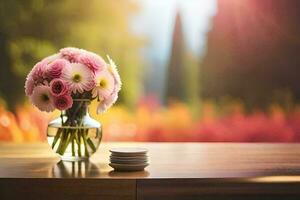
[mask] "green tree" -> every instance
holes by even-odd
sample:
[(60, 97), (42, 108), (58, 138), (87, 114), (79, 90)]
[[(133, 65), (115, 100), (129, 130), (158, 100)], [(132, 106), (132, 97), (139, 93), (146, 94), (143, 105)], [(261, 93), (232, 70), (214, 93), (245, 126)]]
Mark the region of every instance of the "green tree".
[(198, 59), (186, 46), (184, 38), (184, 33), (182, 29), (182, 24), (181, 17), (179, 12), (176, 13), (175, 24), (173, 34), (172, 49), (168, 68), (167, 77), (166, 100), (170, 100), (183, 101), (187, 103), (192, 107), (193, 111), (198, 111), (199, 107), (199, 82), (198, 78), (199, 74), (198, 70), (199, 66)]
[(181, 17), (179, 12), (177, 10), (175, 21), (172, 44), (172, 49), (169, 63), (167, 77), (166, 100), (173, 100), (182, 101), (186, 100), (186, 84), (184, 79), (184, 75), (185, 69), (184, 71), (185, 59), (186, 47), (183, 34), (182, 27)]

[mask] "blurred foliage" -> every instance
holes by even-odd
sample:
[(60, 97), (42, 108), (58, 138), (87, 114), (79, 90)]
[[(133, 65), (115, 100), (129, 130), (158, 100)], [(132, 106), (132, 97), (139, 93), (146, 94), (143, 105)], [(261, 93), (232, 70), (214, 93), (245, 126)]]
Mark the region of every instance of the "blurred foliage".
[(124, 82), (120, 100), (128, 106), (132, 106), (136, 103), (140, 90), (140, 84), (137, 84), (141, 76), (141, 60), (139, 60), (139, 49), (143, 44), (143, 40), (133, 35), (130, 31), (129, 20), (132, 15), (138, 11), (138, 7), (130, 1), (120, 0), (91, 0), (87, 1), (81, 0), (1, 0), (0, 5), (0, 77), (1, 82), (0, 89), (0, 95), (7, 100), (8, 107), (13, 110), (17, 104), (23, 100), (24, 94), (23, 87), (26, 75), (36, 62), (48, 55), (54, 53), (64, 46), (74, 46), (96, 52), (104, 57), (108, 54), (114, 59), (119, 68), (122, 79)]

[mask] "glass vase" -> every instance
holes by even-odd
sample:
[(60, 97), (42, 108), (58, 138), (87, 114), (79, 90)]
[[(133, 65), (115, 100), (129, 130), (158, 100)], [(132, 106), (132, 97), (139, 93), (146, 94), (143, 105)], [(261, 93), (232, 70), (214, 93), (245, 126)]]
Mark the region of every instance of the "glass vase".
[(75, 161), (85, 160), (89, 158), (93, 153), (95, 153), (100, 144), (102, 136), (102, 128), (100, 123), (92, 118), (90, 116), (88, 112), (90, 101), (86, 100), (74, 100), (73, 104), (71, 108), (62, 112), (60, 116), (52, 121), (48, 124), (47, 133), (48, 142), (56, 153), (59, 154), (62, 160)]

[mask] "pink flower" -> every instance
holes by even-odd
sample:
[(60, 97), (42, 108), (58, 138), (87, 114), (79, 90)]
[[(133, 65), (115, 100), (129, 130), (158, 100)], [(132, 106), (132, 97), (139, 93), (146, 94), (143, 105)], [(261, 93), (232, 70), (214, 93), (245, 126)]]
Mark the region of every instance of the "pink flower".
[(60, 77), (62, 73), (63, 68), (70, 63), (67, 60), (63, 59), (58, 59), (54, 61), (48, 65), (47, 70), (47, 75), (50, 79), (59, 78), (60, 78)]
[[(109, 63), (107, 67), (107, 73), (105, 73), (104, 73), (106, 70), (101, 71), (101, 72), (96, 74), (96, 86), (93, 90), (92, 92), (93, 96), (94, 97), (98, 95), (100, 101), (97, 108), (97, 114), (102, 113), (104, 112), (114, 104), (118, 98), (118, 94), (121, 88), (122, 83), (116, 66), (114, 62), (108, 57)], [(99, 86), (103, 86), (103, 82), (105, 87), (105, 89)], [(108, 83), (110, 83), (111, 87), (109, 87)], [(109, 77), (107, 74), (108, 72), (109, 76), (110, 75)], [(110, 80), (109, 78), (111, 75)], [(109, 91), (110, 93), (107, 92)]]
[(120, 90), (120, 87), (115, 86), (115, 87), (114, 91), (110, 94), (110, 96), (101, 100), (100, 98), (100, 101), (97, 107), (97, 114), (103, 113), (104, 112), (108, 109), (116, 102), (118, 98), (118, 94)]
[(46, 64), (50, 64), (51, 63), (57, 59), (59, 59), (61, 57), (60, 54), (56, 53), (58, 54), (54, 54), (47, 57), (42, 60), (42, 62), (46, 62)]
[(88, 69), (85, 65), (78, 63), (70, 63), (72, 64), (66, 66), (63, 70), (62, 78), (66, 83), (70, 89), (73, 93), (82, 93), (85, 91), (89, 91), (93, 89), (95, 85), (95, 76), (92, 71)]
[(34, 86), (34, 81), (32, 77), (31, 73), (29, 73), (26, 79), (25, 86), (25, 92), (27, 96), (31, 96), (33, 92)]
[(97, 114), (103, 113), (104, 112), (108, 109), (115, 103), (118, 98), (118, 92), (113, 92), (108, 98), (100, 100), (100, 101), (97, 107)]
[(114, 90), (114, 91), (107, 100), (107, 102), (111, 105), (115, 103), (117, 101), (118, 97), (119, 90)]
[(33, 80), (39, 82), (43, 82), (43, 80), (46, 76), (47, 63), (43, 61), (41, 61), (37, 63), (33, 68), (31, 74)]
[(60, 79), (56, 78), (58, 79), (53, 79), (50, 83), (50, 91), (52, 95), (56, 97), (59, 96), (63, 95), (67, 93), (69, 93), (67, 85), (62, 79)]
[(79, 62), (85, 65), (91, 70), (95, 73), (98, 71), (100, 71), (104, 68), (106, 64), (104, 60), (99, 56), (96, 54), (89, 52), (85, 52), (87, 53), (82, 53), (78, 58), (78, 62)]
[(64, 48), (60, 50), (60, 53), (62, 57), (66, 59), (70, 62), (72, 63), (77, 62), (78, 62), (78, 57), (84, 52), (86, 51), (73, 47), (66, 47), (68, 48)]
[(97, 97), (100, 99), (104, 99), (109, 97), (114, 90), (115, 86), (114, 78), (110, 72), (109, 72), (106, 67), (104, 70), (97, 72), (95, 77), (96, 83), (96, 87), (93, 88), (92, 92), (92, 96), (93, 98)]
[(66, 95), (62, 95), (54, 98), (54, 104), (56, 108), (60, 110), (64, 110), (68, 109), (72, 107), (73, 101), (72, 96), (71, 98), (70, 94), (64, 94)]
[(30, 97), (31, 102), (39, 109), (42, 111), (50, 112), (54, 110), (55, 108), (53, 104), (53, 100), (52, 96), (50, 92), (50, 87), (43, 85), (39, 85), (35, 87), (31, 96)]

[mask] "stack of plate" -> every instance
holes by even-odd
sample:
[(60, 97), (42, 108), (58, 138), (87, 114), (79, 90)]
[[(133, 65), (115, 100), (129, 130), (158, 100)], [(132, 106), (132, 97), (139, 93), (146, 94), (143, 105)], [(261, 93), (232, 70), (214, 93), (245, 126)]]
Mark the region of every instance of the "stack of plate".
[(110, 150), (111, 154), (110, 159), (110, 163), (109, 165), (115, 169), (117, 171), (140, 171), (144, 170), (145, 167), (148, 166), (147, 151), (147, 149), (141, 148), (114, 148)]

